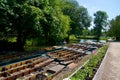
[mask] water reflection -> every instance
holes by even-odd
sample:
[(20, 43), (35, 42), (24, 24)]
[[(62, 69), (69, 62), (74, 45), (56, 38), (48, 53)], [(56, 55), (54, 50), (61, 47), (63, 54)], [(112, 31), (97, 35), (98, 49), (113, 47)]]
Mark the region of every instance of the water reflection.
[[(97, 42), (97, 40), (93, 39), (80, 39), (79, 43), (91, 42)], [(106, 40), (101, 40), (98, 42), (106, 42)]]

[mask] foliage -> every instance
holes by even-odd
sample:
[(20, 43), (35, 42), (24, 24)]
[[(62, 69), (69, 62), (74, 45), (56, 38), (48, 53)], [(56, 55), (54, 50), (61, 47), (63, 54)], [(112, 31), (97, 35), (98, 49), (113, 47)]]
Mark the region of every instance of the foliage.
[(65, 6), (63, 5), (61, 0), (53, 0), (51, 3), (51, 0), (50, 0), (49, 7), (48, 7), (45, 9), (44, 9), (43, 13), (44, 11), (44, 20), (42, 20), (40, 21), (43, 29), (43, 36), (44, 34), (43, 38), (44, 36), (46, 41), (47, 46), (49, 43), (49, 45), (53, 45), (58, 44), (56, 43), (64, 39), (67, 35), (67, 33), (70, 29), (69, 25), (70, 21), (70, 18), (68, 16), (64, 15), (63, 14), (62, 10), (60, 6)]
[(98, 64), (99, 66), (104, 56), (108, 46), (103, 46), (99, 51), (97, 55), (91, 55), (91, 57), (88, 63), (74, 75), (71, 77), (71, 80), (92, 80), (93, 77), (95, 73), (96, 68), (98, 68)]
[[(6, 0), (6, 4), (5, 4), (7, 7), (6, 13), (7, 18), (4, 19), (7, 21), (9, 21), (5, 27), (6, 28), (7, 28), (6, 32), (7, 31), (9, 30), (8, 34), (16, 34), (15, 38), (17, 35), (17, 42), (16, 42), (18, 46), (17, 50), (23, 50), (25, 43), (27, 38), (35, 36), (34, 34), (36, 34), (36, 35), (41, 33), (42, 29), (41, 31), (41, 27), (39, 23), (39, 19), (43, 16), (42, 11), (38, 8), (34, 6), (27, 4), (27, 1), (26, 0), (22, 1), (14, 0), (15, 1), (7, 0)], [(3, 22), (2, 19), (0, 22)], [(5, 13), (0, 13), (3, 14)]]
[(76, 35), (70, 35), (70, 40), (76, 40), (78, 39), (74, 36)]
[(89, 31), (90, 30), (84, 29), (82, 32), (84, 37), (86, 37), (88, 35)]
[(97, 39), (99, 40), (99, 39), (101, 35), (102, 30), (104, 30), (107, 25), (107, 19), (108, 17), (106, 12), (102, 11), (98, 11), (93, 15), (95, 16), (94, 21), (95, 26), (94, 27), (94, 32), (95, 30), (94, 34), (95, 34)]
[(9, 11), (10, 13), (10, 9), (8, 12), (8, 7), (9, 9), (8, 5), (5, 4), (7, 4), (7, 0), (0, 0), (0, 37), (4, 37), (5, 33), (6, 35), (7, 33), (10, 29), (8, 29), (9, 24), (10, 26), (9, 21), (7, 15)]
[[(86, 8), (78, 4), (79, 3), (75, 0), (0, 0), (0, 36), (2, 40), (6, 38), (12, 37), (16, 37), (16, 40), (14, 40), (17, 46), (16, 48), (20, 50), (23, 50), (26, 43), (28, 40), (28, 44), (31, 44), (33, 42), (37, 45), (42, 45), (40, 46), (47, 45), (45, 46), (51, 45), (55, 45), (62, 41), (66, 39), (68, 41), (69, 41), (70, 35), (74, 35), (76, 37), (81, 35), (88, 36), (86, 35), (90, 33), (90, 31), (87, 31), (91, 24), (91, 18)], [(97, 33), (101, 32), (101, 30), (106, 24), (106, 13), (102, 12), (103, 11), (98, 11), (95, 15), (96, 17), (94, 21), (95, 25), (95, 29)], [(105, 19), (100, 19), (98, 18), (102, 17)], [(99, 25), (97, 25), (97, 22), (99, 22)], [(102, 22), (99, 21), (102, 20)]]
[[(70, 29), (70, 24), (69, 26), (70, 21), (71, 21), (69, 17), (63, 14), (61, 7), (62, 4), (63, 6), (62, 0), (55, 0), (51, 2), (51, 0), (21, 0), (23, 1), (15, 0), (1, 0), (0, 3), (0, 11), (1, 9), (0, 16), (0, 33), (1, 37), (5, 36), (5, 34), (8, 35), (13, 35), (13, 37), (17, 37), (16, 42), (19, 48), (17, 49), (23, 50), (23, 48), (25, 44), (27, 39), (31, 39), (36, 37), (40, 37), (39, 39), (41, 38), (45, 40), (46, 41), (45, 44), (48, 45), (49, 45), (49, 42), (51, 42), (50, 45), (54, 45), (59, 41), (63, 39), (67, 36), (67, 34)], [(53, 4), (50, 4), (51, 3)]]
[(71, 20), (70, 26), (71, 28), (70, 32), (68, 33), (68, 37), (69, 39), (69, 35), (74, 34), (76, 36), (78, 36), (82, 34), (82, 30), (85, 28), (86, 30), (90, 25), (91, 21), (91, 17), (90, 17), (86, 8), (82, 6), (78, 6), (80, 5), (75, 1), (77, 0), (65, 0), (67, 5), (66, 7), (65, 5), (65, 9), (64, 7), (63, 12), (64, 14), (69, 16)]
[(118, 16), (114, 19), (111, 20), (110, 23), (109, 36), (115, 37), (117, 39), (115, 40), (120, 40), (120, 15)]

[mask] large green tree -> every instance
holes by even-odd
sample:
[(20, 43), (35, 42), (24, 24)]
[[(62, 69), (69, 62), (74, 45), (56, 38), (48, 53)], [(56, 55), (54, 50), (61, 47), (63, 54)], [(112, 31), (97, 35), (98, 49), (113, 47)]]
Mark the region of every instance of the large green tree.
[[(65, 0), (67, 5), (66, 6), (63, 10), (64, 14), (69, 16), (71, 20), (70, 26), (71, 28), (70, 32), (68, 33), (69, 35), (74, 34), (76, 36), (82, 35), (82, 30), (84, 29), (88, 29), (86, 28), (90, 27), (91, 19), (91, 17), (90, 17), (86, 8), (82, 6), (79, 6), (78, 2), (75, 0)], [(69, 37), (68, 35), (68, 39), (69, 41)]]
[(109, 32), (109, 36), (114, 37), (117, 39), (115, 40), (120, 40), (120, 15), (118, 16), (116, 16), (116, 18), (111, 20), (110, 23), (110, 28), (108, 34)]
[(108, 16), (106, 12), (102, 11), (98, 11), (93, 15), (95, 16), (94, 21), (95, 26), (94, 27), (94, 33), (96, 37), (96, 38), (99, 42), (99, 39), (101, 35), (102, 30), (105, 29), (106, 25), (107, 27), (107, 20)]
[[(5, 6), (7, 6), (7, 10), (4, 12), (8, 13), (6, 14), (7, 18), (3, 18), (0, 20), (5, 19), (4, 21), (8, 24), (3, 26), (5, 26), (5, 28), (9, 28), (7, 29), (11, 30), (11, 34), (17, 34), (17, 43), (16, 43), (18, 47), (17, 50), (23, 50), (24, 48), (25, 43), (27, 38), (32, 36), (36, 36), (33, 34), (40, 34), (41, 32), (41, 27), (39, 22), (40, 18), (42, 18), (43, 15), (41, 9), (34, 6), (28, 4), (27, 0), (22, 1), (16, 0), (6, 0)], [(2, 15), (4, 14), (2, 13), (1, 13)], [(0, 22), (4, 22), (2, 21), (0, 21)]]
[(46, 41), (46, 44), (53, 45), (55, 45), (56, 44), (67, 36), (67, 32), (69, 31), (70, 27), (69, 28), (70, 19), (69, 17), (63, 14), (62, 9), (63, 9), (62, 7), (64, 6), (62, 0), (49, 0), (49, 3), (47, 7), (45, 9), (45, 6), (43, 10), (44, 14), (44, 20), (42, 20), (40, 21), (43, 29), (43, 33)]
[[(62, 0), (52, 0), (54, 1), (48, 0), (13, 0), (1, 0), (0, 3), (0, 11), (1, 9), (0, 16), (0, 29), (1, 33), (0, 34), (2, 34), (4, 35), (5, 33), (12, 34), (17, 34), (13, 37), (17, 37), (17, 42), (18, 50), (23, 50), (25, 43), (27, 39), (32, 38), (38, 37), (45, 40), (47, 46), (48, 45), (54, 45), (58, 42), (65, 38), (66, 37), (68, 32), (70, 29), (69, 25), (71, 20), (70, 20), (69, 16), (63, 14), (62, 9), (64, 8), (64, 4)], [(8, 32), (9, 30), (9, 33)]]

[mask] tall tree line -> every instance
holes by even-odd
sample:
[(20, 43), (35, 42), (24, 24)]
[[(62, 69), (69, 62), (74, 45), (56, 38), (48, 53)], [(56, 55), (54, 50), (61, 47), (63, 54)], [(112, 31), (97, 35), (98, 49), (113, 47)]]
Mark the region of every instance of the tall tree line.
[(110, 20), (109, 25), (108, 35), (111, 37), (115, 38), (116, 41), (120, 41), (120, 15), (119, 15), (114, 18), (115, 19)]
[(72, 33), (73, 34), (77, 36), (82, 34), (82, 30), (87, 29), (90, 25), (91, 19), (86, 8), (82, 6), (79, 6), (77, 1), (75, 0), (0, 0), (0, 35), (1, 37), (6, 35), (11, 34), (15, 37), (17, 37), (16, 41), (17, 47), (18, 45), (18, 50), (23, 50), (27, 39), (35, 38), (38, 37), (41, 39), (43, 39), (46, 45), (54, 45), (66, 38), (67, 38), (69, 42), (69, 37)]

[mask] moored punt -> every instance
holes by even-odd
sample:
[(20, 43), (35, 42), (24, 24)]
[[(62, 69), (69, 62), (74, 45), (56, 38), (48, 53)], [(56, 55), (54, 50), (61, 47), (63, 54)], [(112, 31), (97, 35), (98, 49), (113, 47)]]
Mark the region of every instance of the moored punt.
[[(27, 75), (31, 75), (29, 74), (34, 73), (41, 72), (43, 67), (44, 67), (50, 64), (53, 60), (54, 59), (50, 59), (47, 57), (38, 57), (40, 58), (35, 58), (24, 61), (24, 65), (23, 63), (22, 65), (23, 62), (20, 62), (8, 65), (1, 68), (0, 76), (0, 80), (13, 80), (17, 79), (21, 77), (23, 77)], [(38, 63), (35, 63), (36, 62)]]

